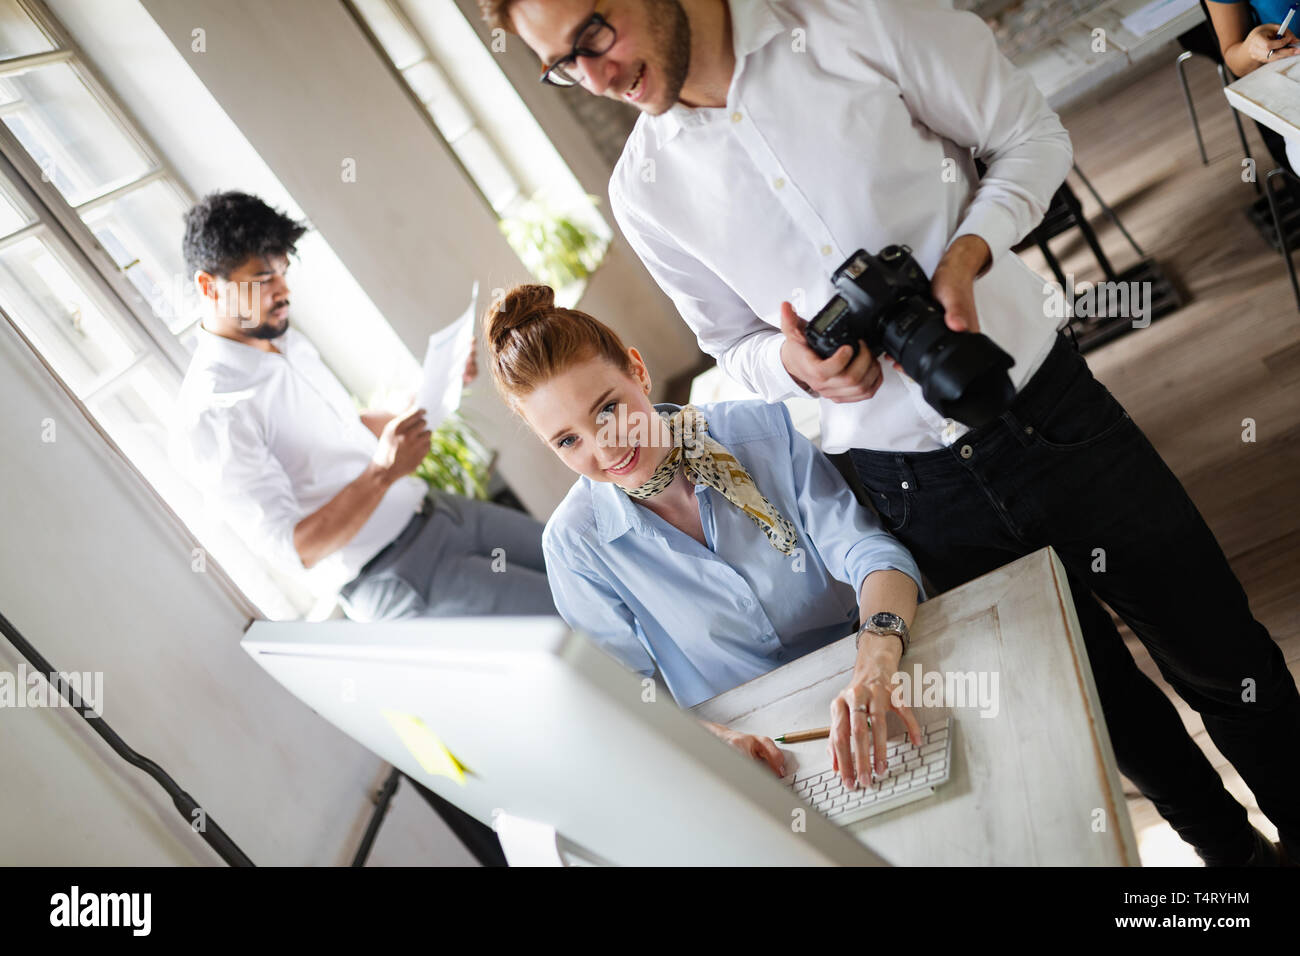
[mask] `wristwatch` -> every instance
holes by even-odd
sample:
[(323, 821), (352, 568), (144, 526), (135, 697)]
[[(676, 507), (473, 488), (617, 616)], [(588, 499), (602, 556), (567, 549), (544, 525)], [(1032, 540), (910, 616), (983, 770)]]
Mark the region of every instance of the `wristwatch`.
[(855, 649), (857, 648), (862, 633), (867, 632), (883, 635), (893, 635), (899, 637), (905, 654), (910, 643), (910, 632), (904, 620), (898, 615), (888, 612), (879, 612), (872, 615), (862, 626), (855, 637)]

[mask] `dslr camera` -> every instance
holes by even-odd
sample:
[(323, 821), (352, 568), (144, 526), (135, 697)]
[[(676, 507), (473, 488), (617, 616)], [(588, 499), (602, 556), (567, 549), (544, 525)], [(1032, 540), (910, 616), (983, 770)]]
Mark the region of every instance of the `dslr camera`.
[(806, 326), (805, 337), (810, 348), (825, 359), (845, 344), (852, 346), (856, 357), (859, 339), (875, 354), (891, 355), (921, 387), (924, 399), (941, 414), (973, 428), (994, 420), (1008, 408), (1016, 393), (1007, 371), (1015, 360), (983, 333), (953, 332), (944, 323), (944, 310), (930, 295), (930, 282), (905, 245), (889, 245), (875, 257), (859, 249), (834, 271), (832, 282), (838, 292)]

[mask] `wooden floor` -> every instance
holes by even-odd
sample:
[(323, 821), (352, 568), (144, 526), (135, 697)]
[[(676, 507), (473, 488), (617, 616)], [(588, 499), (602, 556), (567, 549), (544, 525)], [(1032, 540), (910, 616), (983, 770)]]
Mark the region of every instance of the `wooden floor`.
[[(1122, 402), (1185, 486), (1216, 535), (1249, 596), (1252, 610), (1281, 646), (1292, 671), (1300, 680), (1300, 405), (1300, 318), (1281, 257), (1266, 246), (1244, 213), (1256, 193), (1241, 177), (1242, 153), (1216, 73), (1208, 61), (1193, 59), (1188, 71), (1210, 163), (1202, 166), (1170, 56), (1155, 70), (1108, 99), (1061, 113), (1074, 142), (1075, 160), (1144, 250), (1180, 280), (1191, 301), (1182, 310), (1087, 354), (1092, 371)], [(1153, 806), (1124, 781), (1129, 805), (1145, 865), (1201, 865), (1198, 858), (1159, 817)], [(1277, 836), (1238, 775), (1209, 740), (1199, 716), (1167, 688), (1142, 645), (1121, 625), (1127, 643), (1142, 667), (1171, 695), (1187, 726), (1263, 834)], [(1135, 254), (1073, 175), (1070, 180), (1113, 263), (1120, 269), (1135, 261)], [(1051, 243), (1065, 270), (1079, 281), (1101, 276), (1083, 241), (1064, 236)], [(1246, 131), (1263, 172), (1272, 166), (1252, 123)], [(1044, 276), (1050, 275), (1042, 256), (1034, 249), (1024, 259)], [(1256, 421), (1257, 442), (1242, 441), (1243, 418)]]

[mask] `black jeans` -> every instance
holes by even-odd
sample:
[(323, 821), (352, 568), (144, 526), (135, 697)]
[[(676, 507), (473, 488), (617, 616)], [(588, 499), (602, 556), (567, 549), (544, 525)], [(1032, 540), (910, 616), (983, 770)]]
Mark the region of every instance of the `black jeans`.
[(1050, 544), (1066, 570), (1119, 768), (1207, 863), (1244, 863), (1254, 844), (1245, 809), (1230, 795), (1163, 692), (1140, 671), (1099, 598), (1109, 604), (1143, 642), (1165, 679), (1202, 717), (1211, 740), (1241, 774), (1293, 859), (1300, 856), (1300, 696), (1279, 647), (1250, 611), (1246, 595), (1212, 533), (1179, 482), (1126, 411), (1094, 377), (1070, 340), (1059, 332), (1051, 352), (1000, 419), (968, 432), (948, 448), (912, 454), (853, 449), (848, 455), (883, 523), (907, 547), (936, 589), (946, 590)]

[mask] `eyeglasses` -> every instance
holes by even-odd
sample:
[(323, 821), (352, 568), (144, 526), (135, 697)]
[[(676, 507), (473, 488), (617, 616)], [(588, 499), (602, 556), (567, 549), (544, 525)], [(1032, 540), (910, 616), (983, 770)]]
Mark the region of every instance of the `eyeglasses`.
[(578, 57), (601, 57), (615, 44), (617, 37), (616, 30), (598, 13), (594, 13), (581, 25), (570, 54), (555, 61), (546, 68), (540, 78), (543, 83), (563, 87), (569, 87), (579, 84), (585, 75), (577, 63)]

